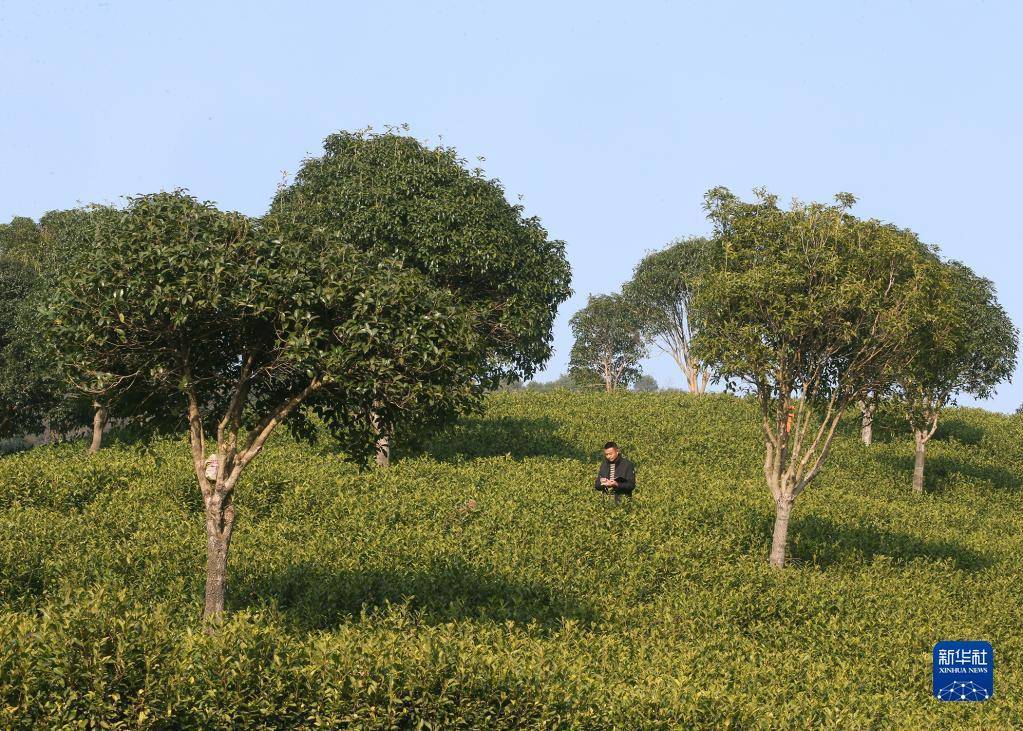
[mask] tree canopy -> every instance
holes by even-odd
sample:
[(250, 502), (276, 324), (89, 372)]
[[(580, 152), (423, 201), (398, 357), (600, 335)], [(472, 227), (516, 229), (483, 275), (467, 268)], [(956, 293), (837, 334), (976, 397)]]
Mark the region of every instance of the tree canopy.
[(472, 315), (486, 364), (478, 377), (494, 387), (502, 377), (530, 378), (550, 356), (553, 324), (558, 305), (570, 296), (570, 271), (563, 241), (551, 240), (537, 217), (524, 217), (522, 206), (509, 204), (499, 181), (485, 177), (481, 169), (467, 169), (466, 162), (451, 147), (427, 147), (414, 138), (392, 132), (379, 134), (342, 131), (325, 139), (323, 156), (306, 160), (290, 185), (279, 191), (266, 218), (267, 226), (284, 238), (318, 236), (337, 241), (376, 259), (392, 258), (423, 275), (432, 286), (446, 290)]
[(323, 156), (305, 160), (292, 183), (278, 192), (264, 221), (267, 230), (284, 239), (317, 237), (347, 246), (373, 260), (393, 260), (421, 275), (425, 284), (450, 295), (461, 312), (472, 320), (476, 350), (464, 359), (465, 373), (447, 386), (452, 399), (442, 399), (423, 409), (389, 409), (383, 400), (369, 418), (385, 463), (394, 433), (420, 438), (424, 432), (449, 422), (471, 402), (507, 379), (529, 379), (551, 354), (553, 324), (558, 305), (570, 295), (570, 271), (562, 241), (551, 240), (537, 217), (524, 217), (522, 206), (509, 204), (499, 181), (487, 178), (480, 169), (469, 169), (452, 147), (429, 147), (394, 130), (383, 133), (341, 131), (325, 139)]

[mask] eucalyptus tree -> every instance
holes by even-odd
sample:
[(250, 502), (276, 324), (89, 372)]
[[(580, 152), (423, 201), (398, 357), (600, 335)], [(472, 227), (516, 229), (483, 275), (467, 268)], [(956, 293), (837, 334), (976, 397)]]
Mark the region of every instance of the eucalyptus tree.
[(710, 371), (694, 354), (691, 347), (698, 325), (692, 317), (692, 301), (701, 276), (712, 264), (717, 248), (713, 241), (700, 237), (677, 240), (667, 248), (646, 255), (635, 268), (632, 279), (623, 287), (623, 294), (630, 305), (638, 310), (638, 317), (644, 339), (672, 357), (685, 376), (690, 392), (698, 394), (705, 391), (711, 376)]
[[(570, 271), (563, 242), (551, 239), (537, 218), (524, 216), (522, 206), (508, 203), (501, 183), (472, 168), (451, 147), (431, 147), (392, 129), (384, 133), (340, 132), (325, 139), (323, 155), (305, 160), (292, 183), (279, 191), (265, 220), (285, 240), (316, 238), (343, 244), (373, 260), (393, 259), (419, 273), (430, 286), (449, 295), (470, 320), (479, 350), (465, 363), (473, 375), (457, 385), (477, 395), (513, 379), (528, 380), (551, 355), (552, 328), (558, 305), (570, 296)], [(418, 436), (455, 418), (459, 408), (397, 409), (382, 401), (371, 417), (370, 429), (377, 434), (378, 462), (385, 462), (396, 432)]]
[(748, 389), (759, 403), (765, 453), (764, 475), (776, 508), (770, 562), (775, 567), (784, 566), (789, 522), (795, 500), (823, 468), (842, 413), (872, 390), (890, 381), (893, 366), (906, 358), (910, 314), (920, 296), (922, 246), (912, 233), (887, 224), (855, 218), (847, 209), (856, 201), (849, 193), (836, 196), (836, 204), (794, 202), (787, 211), (778, 205), (776, 197), (760, 189), (754, 202), (743, 202), (724, 187), (707, 193), (704, 203), (722, 248), (719, 264), (702, 280), (693, 309), (701, 324), (694, 351), (732, 389)]
[(570, 324), (575, 339), (570, 353), (569, 374), (579, 385), (600, 386), (609, 392), (619, 388), (626, 388), (637, 380), (642, 373), (640, 363), (646, 352), (641, 333), (641, 325), (638, 311), (620, 294), (588, 296), (587, 305), (572, 316)]
[(1010, 379), (1016, 363), (1018, 332), (1005, 310), (998, 302), (992, 282), (975, 274), (968, 266), (956, 261), (942, 263), (934, 259), (923, 300), (920, 304), (911, 336), (911, 356), (896, 370), (895, 393), (913, 431), (915, 457), (912, 485), (915, 492), (924, 492), (925, 447), (936, 431), (942, 410), (961, 394), (968, 394), (978, 398), (988, 398), (998, 384)]

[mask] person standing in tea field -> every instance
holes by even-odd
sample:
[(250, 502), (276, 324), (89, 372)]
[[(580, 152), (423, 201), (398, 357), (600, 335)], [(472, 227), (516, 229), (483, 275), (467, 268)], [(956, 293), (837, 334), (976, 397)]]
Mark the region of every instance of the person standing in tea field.
[(635, 468), (632, 462), (622, 456), (617, 444), (613, 441), (608, 441), (604, 446), (604, 458), (598, 470), (598, 474), (593, 488), (606, 494), (614, 494), (615, 502), (619, 504), (622, 495), (631, 496), (636, 486), (635, 473)]

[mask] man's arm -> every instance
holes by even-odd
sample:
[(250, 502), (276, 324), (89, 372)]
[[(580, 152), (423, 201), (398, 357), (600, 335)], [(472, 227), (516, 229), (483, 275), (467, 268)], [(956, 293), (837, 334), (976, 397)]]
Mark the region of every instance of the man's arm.
[(621, 471), (621, 474), (616, 476), (616, 480), (618, 484), (618, 488), (623, 491), (628, 491), (630, 492), (635, 489), (636, 485), (634, 464), (633, 466), (631, 462)]
[(595, 479), (594, 485), (594, 489), (600, 491), (605, 489), (601, 482), (602, 477), (601, 476), (601, 471), (602, 465), (598, 469), (598, 473)]

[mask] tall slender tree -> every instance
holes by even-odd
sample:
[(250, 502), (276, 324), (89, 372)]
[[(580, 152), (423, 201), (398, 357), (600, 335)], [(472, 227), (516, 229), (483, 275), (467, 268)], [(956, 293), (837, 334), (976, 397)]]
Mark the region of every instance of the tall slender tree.
[(676, 241), (665, 249), (647, 254), (636, 267), (632, 278), (623, 288), (624, 299), (636, 309), (644, 340), (671, 356), (685, 376), (690, 392), (698, 394), (705, 392), (711, 376), (709, 369), (692, 352), (691, 344), (699, 326), (692, 317), (692, 302), (701, 277), (711, 265), (718, 247), (707, 238), (695, 237)]

